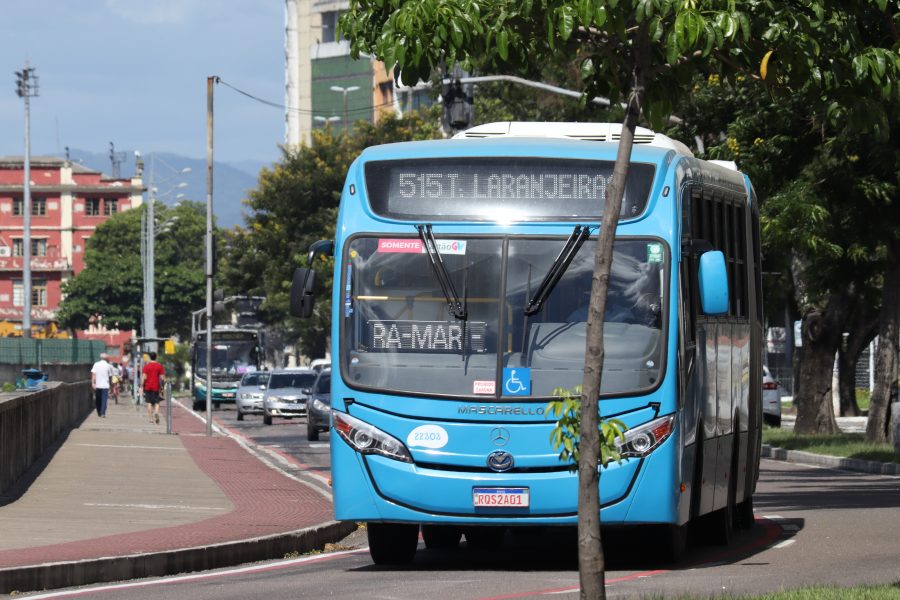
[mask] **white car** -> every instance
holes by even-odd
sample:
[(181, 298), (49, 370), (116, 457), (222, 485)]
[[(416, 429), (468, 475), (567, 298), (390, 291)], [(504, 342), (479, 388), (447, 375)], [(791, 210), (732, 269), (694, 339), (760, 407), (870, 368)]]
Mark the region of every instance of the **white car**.
[(268, 381), (263, 400), (263, 421), (265, 425), (272, 425), (272, 419), (276, 417), (290, 419), (307, 415), (307, 403), (312, 394), (312, 389), (318, 374), (311, 369), (303, 369), (291, 369), (277, 370), (271, 373)]
[(767, 366), (763, 365), (763, 391), (762, 395), (763, 411), (763, 418), (765, 423), (775, 427), (780, 427), (781, 423), (781, 401), (780, 384), (771, 375)]
[(237, 420), (243, 420), (245, 415), (252, 414), (263, 414), (263, 398), (269, 376), (269, 372), (259, 371), (249, 371), (242, 376), (237, 392), (236, 406), (237, 412)]

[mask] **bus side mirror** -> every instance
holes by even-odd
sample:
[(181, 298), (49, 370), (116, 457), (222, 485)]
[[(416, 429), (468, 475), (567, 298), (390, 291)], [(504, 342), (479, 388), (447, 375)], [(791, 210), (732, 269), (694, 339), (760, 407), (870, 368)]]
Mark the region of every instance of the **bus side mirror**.
[(724, 255), (720, 250), (704, 252), (700, 257), (698, 280), (702, 313), (709, 315), (720, 315), (727, 314), (729, 305), (728, 288), (728, 280)]
[(316, 255), (333, 256), (334, 252), (334, 242), (331, 240), (319, 240), (310, 245), (308, 252), (307, 263), (311, 267), (316, 256)]
[(314, 297), (315, 271), (310, 268), (296, 268), (294, 272), (293, 277), (290, 298), (290, 312), (292, 316), (303, 318), (308, 318), (312, 315), (314, 303)]

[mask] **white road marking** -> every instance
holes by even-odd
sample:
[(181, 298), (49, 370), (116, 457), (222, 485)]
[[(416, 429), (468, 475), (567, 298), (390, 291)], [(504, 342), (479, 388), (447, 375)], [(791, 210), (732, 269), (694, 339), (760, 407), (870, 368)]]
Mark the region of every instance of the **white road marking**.
[(132, 445), (122, 445), (100, 444), (78, 443), (77, 446), (108, 448), (123, 448), (146, 449), (168, 450), (185, 451), (185, 447), (166, 447), (154, 446)]
[(368, 547), (362, 549), (306, 556), (288, 560), (205, 573), (170, 577), (151, 580), (141, 580), (133, 582), (52, 592), (28, 597), (30, 600), (84, 596), (107, 591), (141, 588), (168, 584), (215, 579), (248, 573), (282, 569), (305, 563), (318, 562), (340, 558), (346, 556), (368, 552)]
[(779, 549), (787, 547), (795, 543), (797, 541), (794, 539), (789, 539), (781, 542), (775, 545), (774, 548)]
[(83, 506), (101, 507), (124, 508), (153, 509), (168, 509), (187, 510), (210, 511), (224, 511), (229, 510), (228, 507), (198, 507), (179, 505), (166, 505), (144, 504), (127, 504), (105, 503), (84, 503)]

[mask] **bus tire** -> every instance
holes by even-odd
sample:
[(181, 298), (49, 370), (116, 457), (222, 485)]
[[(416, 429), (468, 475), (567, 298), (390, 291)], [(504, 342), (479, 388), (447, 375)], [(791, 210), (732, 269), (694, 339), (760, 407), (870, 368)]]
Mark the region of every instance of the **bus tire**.
[(309, 421), (309, 417), (308, 416), (307, 428), (307, 432), (306, 436), (308, 441), (319, 441), (319, 432), (317, 426)]
[(478, 550), (493, 550), (500, 546), (507, 528), (500, 526), (480, 526), (465, 529), (467, 547)]
[(454, 526), (432, 525), (422, 525), (422, 535), (426, 548), (431, 549), (440, 549), (445, 550), (458, 548), (461, 539), (462, 533), (460, 528)]
[(263, 419), (264, 424), (267, 425), (272, 425), (272, 418), (269, 414), (264, 414)]
[(735, 528), (741, 530), (749, 530), (753, 528), (755, 524), (755, 520), (753, 506), (753, 502), (752, 495), (745, 500), (735, 506), (734, 519)]
[(666, 562), (672, 564), (677, 564), (683, 560), (688, 544), (689, 523), (681, 525), (669, 525), (666, 529), (664, 537), (664, 543), (662, 546), (662, 559)]
[(370, 555), (374, 563), (380, 565), (399, 565), (411, 563), (417, 550), (419, 529), (418, 525), (390, 523), (371, 523), (367, 523), (367, 531)]

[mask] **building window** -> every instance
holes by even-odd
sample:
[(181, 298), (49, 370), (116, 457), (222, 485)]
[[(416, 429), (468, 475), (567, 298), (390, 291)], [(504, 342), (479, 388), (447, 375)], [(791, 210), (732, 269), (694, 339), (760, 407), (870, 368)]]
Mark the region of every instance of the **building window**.
[(109, 216), (113, 215), (117, 213), (118, 203), (117, 199), (108, 198), (104, 200), (104, 215)]
[[(47, 238), (36, 238), (31, 240), (31, 250), (32, 256), (47, 256)], [(13, 256), (24, 256), (24, 240), (21, 238), (13, 238)]]
[[(36, 279), (32, 281), (31, 306), (47, 306), (48, 297), (47, 290), (47, 280), (43, 279)], [(24, 285), (22, 280), (14, 280), (13, 285), (13, 305), (17, 307), (24, 307)]]
[(321, 13), (322, 23), (322, 43), (341, 41), (345, 39), (343, 36), (337, 36), (337, 29), (338, 23), (340, 16), (346, 11), (329, 11)]
[[(32, 216), (42, 216), (46, 215), (46, 198), (40, 197), (32, 197), (31, 202), (31, 212)], [(24, 198), (13, 198), (13, 216), (24, 216)]]
[(99, 216), (100, 212), (101, 198), (87, 198), (85, 201), (85, 214), (88, 216)]

